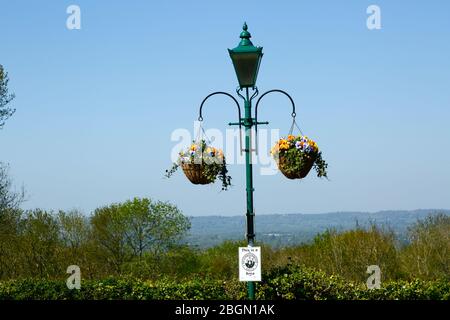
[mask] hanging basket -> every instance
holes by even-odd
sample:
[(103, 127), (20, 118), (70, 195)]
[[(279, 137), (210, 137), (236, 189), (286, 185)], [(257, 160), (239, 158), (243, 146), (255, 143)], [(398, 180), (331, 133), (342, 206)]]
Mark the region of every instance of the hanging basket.
[(315, 157), (309, 156), (305, 156), (302, 160), (302, 162), (300, 166), (300, 169), (296, 170), (292, 170), (291, 168), (293, 167), (288, 159), (288, 158), (281, 154), (280, 153), (278, 162), (277, 162), (279, 170), (283, 173), (283, 175), (290, 179), (301, 179), (306, 177), (310, 171), (313, 166), (315, 161)]
[(206, 165), (205, 164), (183, 163), (181, 165), (184, 173), (191, 183), (198, 185), (198, 184), (203, 185), (209, 184), (214, 182), (215, 179), (207, 176), (206, 177), (205, 170)]

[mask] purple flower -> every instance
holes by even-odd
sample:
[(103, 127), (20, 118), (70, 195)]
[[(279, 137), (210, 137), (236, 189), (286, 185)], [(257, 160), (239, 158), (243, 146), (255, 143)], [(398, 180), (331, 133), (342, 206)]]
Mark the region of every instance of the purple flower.
[(305, 150), (305, 152), (310, 153), (312, 151), (312, 147), (308, 144), (307, 143)]

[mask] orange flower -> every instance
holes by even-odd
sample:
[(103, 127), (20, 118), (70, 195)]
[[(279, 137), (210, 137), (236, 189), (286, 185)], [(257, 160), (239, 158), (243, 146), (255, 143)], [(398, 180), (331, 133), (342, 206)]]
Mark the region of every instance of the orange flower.
[(281, 150), (285, 150), (289, 149), (289, 143), (286, 141), (284, 141), (280, 143), (279, 148)]

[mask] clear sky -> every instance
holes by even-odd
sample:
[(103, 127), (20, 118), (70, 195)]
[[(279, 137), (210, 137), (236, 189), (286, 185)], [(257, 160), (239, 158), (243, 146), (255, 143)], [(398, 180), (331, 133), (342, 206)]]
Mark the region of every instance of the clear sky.
[[(0, 61), (10, 74), (10, 88), (17, 96), (12, 105), (18, 110), (0, 133), (0, 160), (9, 163), (15, 183), (24, 185), (29, 196), (25, 208), (66, 209), (79, 208), (88, 214), (96, 207), (138, 196), (172, 201), (188, 215), (237, 215), (245, 212), (245, 165), (230, 165), (234, 186), (228, 192), (220, 192), (220, 186), (193, 186), (179, 171), (171, 180), (163, 179), (164, 170), (171, 165), (170, 152), (177, 142), (171, 141), (172, 131), (181, 128), (192, 130), (201, 100), (209, 93), (218, 90), (234, 92), (237, 82), (226, 48), (236, 47), (243, 22), (247, 21), (254, 44), (265, 48), (258, 80), (259, 91), (278, 88), (288, 91), (297, 102), (300, 125), (304, 132), (317, 141), (329, 166), (330, 181), (318, 179), (312, 174), (303, 181), (289, 181), (281, 175), (260, 175), (259, 166), (255, 166), (255, 214), (280, 213), (314, 213), (334, 211), (374, 211), (388, 209), (450, 208), (450, 1), (364, 1), (82, 1), (0, 1)], [(284, 135), (290, 128), (289, 106), (285, 97), (274, 95), (261, 104), (260, 119), (268, 121)], [(216, 98), (205, 107), (205, 127), (226, 130), (228, 121), (237, 121), (234, 106), (224, 98)], [(71, 3), (81, 7), (81, 30), (68, 30), (66, 9)], [(366, 9), (373, 3), (381, 8), (381, 30), (368, 30)]]

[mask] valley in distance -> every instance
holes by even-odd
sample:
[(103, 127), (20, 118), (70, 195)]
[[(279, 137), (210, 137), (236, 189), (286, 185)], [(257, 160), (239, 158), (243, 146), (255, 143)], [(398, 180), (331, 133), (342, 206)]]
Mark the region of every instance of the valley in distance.
[[(277, 214), (255, 215), (256, 244), (263, 242), (277, 248), (311, 242), (317, 234), (322, 233), (329, 229), (340, 231), (354, 229), (359, 226), (365, 228), (373, 224), (393, 231), (401, 242), (406, 242), (408, 228), (418, 220), (440, 213), (450, 215), (450, 210), (442, 209), (421, 209), (408, 211), (381, 211), (372, 213), (366, 212), (339, 212), (316, 214)], [(215, 246), (227, 240), (245, 240), (245, 214), (240, 215), (228, 216), (190, 216), (192, 227), (184, 241), (189, 245), (203, 249)]]

